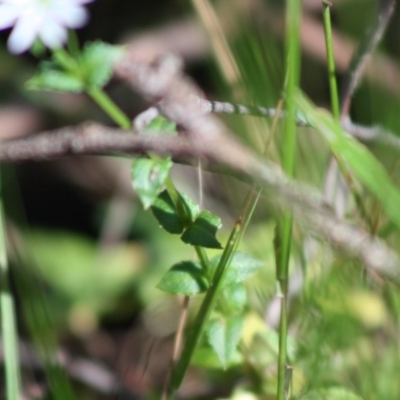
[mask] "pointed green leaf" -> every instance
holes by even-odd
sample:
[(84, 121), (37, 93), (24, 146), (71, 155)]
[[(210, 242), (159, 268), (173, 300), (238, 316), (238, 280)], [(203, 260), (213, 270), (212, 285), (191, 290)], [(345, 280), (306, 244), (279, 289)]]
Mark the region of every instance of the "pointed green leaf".
[(66, 72), (61, 71), (56, 69), (43, 69), (38, 72), (30, 79), (26, 83), (26, 87), (30, 90), (42, 90), (62, 92), (71, 92), (76, 93), (84, 91), (84, 86), (82, 82), (77, 78), (73, 76)]
[(185, 194), (181, 192), (179, 192), (179, 194), (185, 208), (186, 213), (189, 217), (190, 215), (190, 220), (193, 222), (195, 220), (199, 213), (200, 209), (199, 210), (199, 205), (195, 203), (192, 199)]
[(333, 153), (346, 164), (355, 176), (381, 203), (386, 214), (400, 229), (400, 191), (393, 184), (388, 174), (384, 168), (369, 151), (366, 147), (344, 132), (338, 123), (331, 118), (327, 113), (316, 110), (314, 106), (302, 95), (298, 95), (297, 98), (298, 105), (305, 114), (310, 124), (316, 128), (316, 129), (328, 143)]
[(132, 183), (134, 188), (137, 192), (142, 202), (145, 209), (149, 208), (155, 201), (158, 195), (161, 191), (168, 176), (169, 171), (172, 166), (171, 160), (167, 159), (159, 159), (155, 160), (153, 159), (137, 158), (132, 165)]
[(218, 229), (222, 226), (221, 219), (208, 211), (203, 211), (197, 216), (195, 220), (191, 226), (187, 228), (181, 237), (182, 241), (191, 245), (195, 246), (199, 246), (209, 248), (214, 248), (218, 249), (223, 248), (215, 236)]
[[(207, 344), (197, 347), (195, 351), (191, 360), (191, 365), (201, 368), (216, 369), (221, 370), (221, 363), (217, 355), (211, 346), (207, 342)], [(243, 365), (243, 357), (241, 353), (236, 349), (235, 349), (229, 361), (229, 367)]]
[(245, 285), (240, 283), (232, 284), (225, 288), (221, 293), (221, 301), (223, 301), (223, 309), (224, 315), (228, 315), (237, 314), (243, 311), (248, 303), (247, 291)]
[(157, 287), (162, 290), (172, 294), (185, 295), (194, 295), (206, 291), (209, 286), (207, 278), (203, 271), (201, 266), (199, 263), (192, 261), (184, 261), (172, 266), (168, 272), (164, 275)]
[(167, 119), (166, 118), (162, 116), (158, 116), (149, 123), (145, 128), (145, 129), (146, 134), (155, 135), (160, 134), (164, 134), (168, 133), (171, 134), (176, 134), (177, 132), (176, 127), (176, 123)]
[[(165, 190), (161, 192), (151, 208), (154, 215), (162, 227), (168, 232), (174, 234), (181, 234), (185, 227), (185, 220), (180, 216), (176, 207), (168, 192)], [(178, 193), (186, 210), (186, 214), (191, 217), (189, 218), (193, 221), (199, 212), (199, 206), (193, 202), (190, 198), (183, 193)]]
[(330, 387), (332, 388), (317, 389), (310, 392), (303, 396), (302, 396), (300, 400), (362, 400), (362, 397), (355, 394), (346, 388), (342, 387)]
[(168, 232), (172, 234), (179, 234), (183, 232), (184, 227), (184, 223), (178, 214), (174, 204), (166, 189), (159, 194), (159, 195), (153, 204), (151, 208), (153, 214), (162, 227)]
[(207, 343), (196, 348), (190, 362), (192, 366), (200, 368), (217, 369), (221, 369), (221, 363), (217, 355), (211, 346)]
[(211, 346), (217, 355), (224, 369), (228, 366), (231, 359), (240, 340), (243, 323), (243, 318), (236, 316), (225, 319), (222, 317), (211, 321), (207, 329), (207, 337)]
[[(226, 287), (233, 284), (242, 282), (243, 281), (255, 273), (264, 266), (263, 262), (257, 259), (246, 253), (242, 252), (235, 252), (232, 257), (230, 263), (229, 267), (226, 273), (222, 287)], [(217, 267), (221, 257), (219, 254), (210, 260), (210, 264), (211, 270), (215, 271)]]
[(81, 56), (79, 60), (81, 69), (84, 77), (84, 81), (87, 87), (103, 87), (108, 82), (112, 75), (114, 65), (123, 53), (122, 47), (115, 46), (99, 41), (94, 41), (96, 42), (87, 43), (84, 48)]

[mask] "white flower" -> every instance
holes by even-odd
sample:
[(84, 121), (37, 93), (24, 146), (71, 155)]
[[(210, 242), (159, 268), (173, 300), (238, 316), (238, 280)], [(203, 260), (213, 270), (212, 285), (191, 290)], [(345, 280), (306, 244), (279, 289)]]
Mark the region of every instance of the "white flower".
[(15, 54), (21, 53), (29, 49), (38, 37), (47, 47), (52, 48), (60, 47), (67, 39), (67, 32), (68, 28), (75, 29), (83, 26), (88, 19), (88, 13), (82, 5), (90, 2), (94, 0), (0, 0), (0, 30), (14, 27), (8, 41), (8, 47), (10, 51)]

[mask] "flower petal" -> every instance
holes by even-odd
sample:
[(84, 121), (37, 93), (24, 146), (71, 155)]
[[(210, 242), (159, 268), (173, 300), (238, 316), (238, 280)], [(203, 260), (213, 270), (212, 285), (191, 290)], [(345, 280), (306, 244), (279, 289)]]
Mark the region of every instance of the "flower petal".
[(39, 34), (40, 38), (47, 47), (52, 48), (57, 48), (62, 46), (66, 42), (67, 38), (67, 29), (59, 24), (52, 21), (47, 21), (41, 28)]
[(9, 49), (11, 53), (15, 54), (19, 54), (29, 49), (33, 43), (38, 33), (39, 27), (39, 20), (25, 21), (28, 19), (23, 17), (18, 20), (8, 40), (7, 44)]
[(29, 48), (33, 43), (36, 37), (39, 37), (47, 47), (56, 48), (62, 45), (67, 40), (67, 28), (80, 28), (87, 22), (89, 15), (83, 5), (91, 2), (95, 0), (0, 0), (0, 30), (9, 28), (15, 26), (9, 38), (8, 43), (9, 50), (13, 53), (21, 53)]
[(80, 5), (90, 3), (94, 1), (95, 0), (60, 0), (62, 1), (66, 4), (70, 4), (73, 3), (75, 5)]
[(0, 7), (0, 30), (9, 28), (14, 25), (14, 24), (21, 12), (20, 8), (13, 5), (7, 4), (1, 4)]
[(57, 12), (57, 15), (54, 17), (61, 23), (66, 26), (70, 28), (79, 28), (83, 26), (88, 20), (89, 15), (87, 11), (83, 8), (79, 6), (68, 5), (63, 8), (62, 12)]

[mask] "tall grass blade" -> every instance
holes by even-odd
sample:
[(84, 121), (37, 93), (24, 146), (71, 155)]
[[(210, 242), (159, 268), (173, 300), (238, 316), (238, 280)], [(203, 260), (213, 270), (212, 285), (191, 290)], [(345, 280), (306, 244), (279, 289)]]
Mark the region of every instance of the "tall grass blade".
[(380, 202), (384, 211), (389, 219), (400, 229), (400, 192), (391, 181), (389, 175), (381, 164), (369, 151), (366, 147), (345, 133), (339, 124), (335, 121), (326, 113), (316, 109), (306, 97), (300, 93), (296, 96), (298, 105), (310, 123), (326, 141), (337, 159), (349, 168), (350, 171)]
[[(296, 111), (295, 94), (298, 86), (300, 70), (300, 57), (299, 32), (301, 12), (301, 3), (297, 0), (289, 0), (286, 2), (287, 8), (286, 20), (287, 26), (286, 32), (287, 70), (286, 101), (286, 106), (287, 118), (285, 122), (283, 151), (282, 156), (282, 165), (284, 170), (288, 176), (293, 176), (295, 162), (296, 148)], [(284, 400), (286, 397), (285, 385), (287, 357), (287, 302), (288, 280), (288, 271), (292, 233), (292, 215), (286, 212), (278, 225), (277, 233), (280, 237), (281, 246), (277, 266), (277, 278), (280, 289), (281, 300), (279, 332), (278, 382), (277, 393), (278, 400)]]
[(20, 377), (19, 362), (18, 339), (16, 323), (16, 317), (14, 303), (10, 287), (9, 272), (7, 257), (5, 233), (5, 226), (2, 196), (1, 168), (0, 171), (0, 297), (1, 319), (1, 328), (3, 344), (6, 388), (6, 396), (7, 400), (20, 400)]

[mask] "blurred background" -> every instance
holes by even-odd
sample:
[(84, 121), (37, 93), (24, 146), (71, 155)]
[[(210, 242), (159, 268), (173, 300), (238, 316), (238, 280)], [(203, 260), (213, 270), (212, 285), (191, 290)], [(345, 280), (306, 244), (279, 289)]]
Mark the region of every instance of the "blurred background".
[[(176, 261), (194, 258), (194, 250), (160, 229), (150, 211), (145, 212), (132, 188), (130, 174), (131, 159), (95, 156), (89, 157), (68, 157), (50, 162), (5, 165), (2, 173), (10, 257), (13, 270), (13, 289), (17, 302), (26, 398), (52, 398), (44, 378), (44, 370), (31, 343), (54, 340), (54, 355), (61, 358), (67, 380), (71, 380), (77, 399), (156, 399), (167, 373), (181, 301), (155, 288), (165, 271)], [(291, 357), (295, 363), (294, 394), (298, 395), (310, 388), (333, 384), (349, 387), (365, 399), (398, 399), (400, 395), (398, 375), (400, 355), (397, 340), (400, 299), (396, 288), (376, 280), (371, 285), (351, 261), (334, 256), (327, 246), (315, 257), (305, 286), (296, 265), (293, 269), (294, 284), (291, 311)], [(227, 101), (235, 99), (235, 88), (220, 74), (207, 33), (189, 2), (180, 0), (97, 0), (88, 5), (91, 16), (90, 24), (77, 32), (81, 43), (98, 39), (114, 44), (126, 44), (147, 58), (173, 51), (184, 59), (186, 73), (198, 83), (208, 99)], [(272, 244), (275, 207), (262, 199), (241, 245), (242, 249), (263, 260), (265, 267), (257, 276), (246, 283), (249, 296), (248, 335), (262, 333), (246, 347), (246, 358), (223, 373), (216, 369), (191, 369), (179, 394), (184, 399), (239, 398), (240, 388), (251, 386), (255, 398), (274, 398), (277, 337), (274, 330), (276, 320), (274, 266)], [(248, 102), (274, 108), (281, 94), (284, 77), (284, 2), (270, 0), (220, 0), (212, 3), (241, 70)], [(85, 95), (27, 91), (24, 84), (34, 73), (39, 61), (29, 54), (14, 58), (5, 48), (9, 31), (0, 33), (0, 139), (9, 139), (92, 119), (112, 126), (107, 116)], [(400, 55), (399, 36), (400, 10), (396, 10), (386, 35), (370, 63), (352, 104), (351, 115), (354, 121), (367, 125), (380, 124), (399, 133)], [(203, 205), (223, 219), (222, 241), (227, 237), (249, 186), (232, 178), (205, 171), (200, 190), (196, 168), (179, 165), (172, 170), (176, 186), (198, 202), (202, 191)], [(320, 0), (304, 0), (301, 39), (302, 56), (301, 87), (318, 106), (329, 109), (329, 92)], [(375, 12), (377, 2), (370, 0), (335, 0), (332, 9), (335, 53), (339, 85), (342, 81), (352, 54)], [(321, 188), (329, 158), (328, 148), (316, 137), (311, 135), (300, 139), (296, 169), (296, 177)], [(123, 82), (113, 79), (106, 87), (107, 92), (131, 119), (150, 106)], [(252, 133), (269, 129), (268, 122), (251, 117), (223, 116), (227, 124), (252, 146), (260, 150), (260, 137)], [(370, 148), (398, 181), (399, 176), (396, 150), (371, 144)], [(295, 238), (299, 244), (307, 233), (296, 227)], [(398, 235), (388, 236), (389, 243), (396, 243)]]

